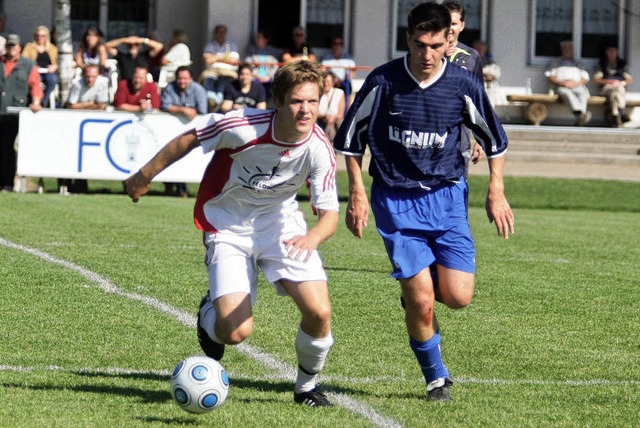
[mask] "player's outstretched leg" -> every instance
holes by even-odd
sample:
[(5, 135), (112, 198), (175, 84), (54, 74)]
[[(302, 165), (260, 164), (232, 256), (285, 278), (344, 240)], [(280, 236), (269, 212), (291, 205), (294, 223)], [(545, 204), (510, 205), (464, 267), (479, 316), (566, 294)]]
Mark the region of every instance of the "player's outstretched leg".
[(296, 339), (295, 346), (298, 358), (298, 372), (293, 400), (297, 403), (313, 407), (331, 406), (333, 405), (323, 393), (319, 391), (316, 385), (316, 378), (318, 374), (323, 369), (327, 355), (333, 343), (333, 338), (331, 334), (324, 338), (315, 338), (305, 333), (300, 326)]
[(214, 331), (215, 321), (215, 310), (210, 298), (209, 293), (207, 293), (201, 300), (198, 312), (197, 323), (197, 335), (199, 343), (205, 355), (218, 361), (222, 359), (225, 349), (225, 345), (217, 342), (213, 340), (204, 325), (210, 326), (211, 333)]

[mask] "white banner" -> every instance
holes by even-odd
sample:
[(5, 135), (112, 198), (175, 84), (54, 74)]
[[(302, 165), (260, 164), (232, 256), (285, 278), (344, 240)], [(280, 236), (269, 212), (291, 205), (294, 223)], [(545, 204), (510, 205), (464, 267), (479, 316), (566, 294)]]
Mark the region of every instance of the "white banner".
[[(25, 108), (20, 112), (18, 146), (18, 175), (32, 177), (75, 178), (85, 179), (124, 180), (143, 165), (174, 137), (193, 127), (198, 118), (188, 123), (183, 116), (160, 113), (141, 114), (122, 112), (100, 112), (44, 109), (36, 114)], [(211, 158), (211, 152), (205, 155), (197, 148), (157, 176), (153, 181), (180, 182), (200, 182), (205, 169)]]

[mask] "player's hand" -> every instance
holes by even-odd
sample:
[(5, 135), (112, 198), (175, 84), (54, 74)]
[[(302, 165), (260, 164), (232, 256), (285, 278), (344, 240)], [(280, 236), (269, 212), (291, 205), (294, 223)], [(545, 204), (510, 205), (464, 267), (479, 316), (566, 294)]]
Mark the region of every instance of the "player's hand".
[(506, 198), (503, 192), (491, 191), (487, 194), (486, 205), (487, 216), (490, 222), (495, 222), (498, 234), (508, 240), (510, 234), (515, 234), (515, 222), (514, 215)]
[(149, 191), (151, 185), (151, 181), (139, 171), (138, 171), (127, 179), (124, 183), (128, 195), (132, 200), (135, 203), (145, 194)]
[(346, 225), (353, 235), (359, 238), (362, 238), (362, 229), (368, 225), (369, 207), (368, 199), (365, 193), (351, 193), (349, 199), (345, 220)]
[(306, 235), (298, 235), (286, 240), (283, 242), (289, 258), (296, 260), (301, 260), (306, 263), (311, 257), (311, 256), (318, 246), (320, 242), (314, 235), (309, 233)]
[(484, 157), (485, 153), (481, 145), (476, 143), (472, 149), (471, 160), (473, 164), (476, 164)]

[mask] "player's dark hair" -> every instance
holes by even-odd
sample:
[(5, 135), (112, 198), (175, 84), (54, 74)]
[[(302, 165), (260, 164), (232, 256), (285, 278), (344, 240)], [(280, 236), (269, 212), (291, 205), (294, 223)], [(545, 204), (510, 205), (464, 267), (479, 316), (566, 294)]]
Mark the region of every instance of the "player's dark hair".
[(412, 9), (408, 16), (408, 33), (413, 35), (416, 30), (424, 32), (439, 32), (445, 29), (445, 34), (447, 34), (451, 26), (451, 15), (449, 11), (444, 5), (433, 2), (429, 2), (425, 3), (422, 3)]
[(443, 3), (443, 5), (451, 12), (455, 12), (459, 13), (461, 22), (464, 22), (465, 18), (465, 10), (463, 5), (460, 1), (454, 0), (448, 0)]
[(304, 83), (310, 82), (318, 85), (319, 91), (319, 98), (324, 91), (324, 72), (319, 63), (313, 61), (299, 60), (285, 65), (278, 70), (274, 76), (271, 87), (271, 91), (275, 100), (282, 104), (287, 93), (295, 86)]

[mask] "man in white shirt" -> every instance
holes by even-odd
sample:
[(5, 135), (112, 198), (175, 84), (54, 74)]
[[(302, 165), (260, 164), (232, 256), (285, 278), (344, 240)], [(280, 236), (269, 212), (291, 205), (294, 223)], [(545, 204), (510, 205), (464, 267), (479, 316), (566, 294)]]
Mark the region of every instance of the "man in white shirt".
[(560, 43), (561, 56), (553, 60), (550, 64), (549, 69), (545, 74), (559, 96), (563, 99), (564, 103), (569, 105), (575, 117), (575, 124), (578, 126), (584, 126), (591, 120), (591, 112), (587, 111), (587, 105), (590, 94), (586, 85), (589, 80), (589, 75), (578, 62), (574, 59), (573, 52), (573, 43), (570, 41), (564, 41)]
[(68, 108), (75, 109), (104, 110), (109, 103), (109, 89), (108, 91), (109, 80), (104, 76), (100, 75), (99, 66), (95, 64), (88, 64), (85, 68), (81, 79), (75, 81), (72, 85), (70, 92), (68, 103)]

